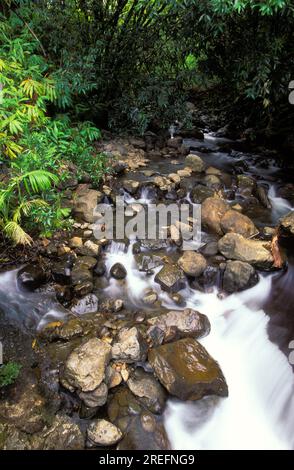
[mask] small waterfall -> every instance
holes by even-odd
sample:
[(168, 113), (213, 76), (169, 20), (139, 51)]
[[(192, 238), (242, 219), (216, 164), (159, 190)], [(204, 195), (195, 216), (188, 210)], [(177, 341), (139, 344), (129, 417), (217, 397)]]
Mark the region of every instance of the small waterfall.
[(22, 326), (28, 331), (32, 330), (34, 331), (39, 329), (49, 322), (63, 319), (70, 313), (57, 302), (55, 296), (54, 292), (50, 291), (42, 292), (31, 292), (20, 288), (17, 281), (17, 276), (19, 269), (15, 269), (4, 273), (0, 275), (0, 310), (11, 321)]
[(271, 185), (268, 194), (268, 196), (271, 202), (272, 206), (272, 212), (273, 222), (277, 222), (279, 218), (285, 215), (293, 209), (290, 203), (285, 199), (277, 196), (277, 193), (275, 185)]

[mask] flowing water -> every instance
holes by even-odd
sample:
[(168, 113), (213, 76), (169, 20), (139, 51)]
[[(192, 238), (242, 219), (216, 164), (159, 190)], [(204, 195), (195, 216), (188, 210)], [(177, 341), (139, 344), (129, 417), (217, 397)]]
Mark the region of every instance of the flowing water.
[[(290, 269), (287, 275), (280, 273), (261, 275), (258, 284), (247, 291), (221, 298), (216, 288), (211, 292), (204, 293), (192, 289), (187, 285), (180, 293), (190, 308), (194, 308), (207, 315), (211, 323), (211, 333), (200, 341), (219, 363), (228, 383), (229, 398), (208, 397), (196, 402), (183, 402), (173, 399), (169, 399), (164, 417), (165, 424), (173, 449), (294, 449), (294, 376), (286, 354), (280, 349), (275, 332), (280, 327), (274, 320), (285, 298), (292, 289), (293, 273)], [(158, 267), (149, 275), (139, 270), (134, 257), (133, 241), (128, 244), (113, 241), (105, 253), (107, 285), (103, 290), (103, 295), (109, 298), (122, 298), (132, 307), (143, 308), (142, 298), (147, 289), (156, 290), (163, 307), (179, 309), (168, 294), (162, 291), (154, 280)], [(0, 308), (12, 319), (23, 324), (27, 329), (40, 327), (48, 321), (65, 316), (67, 312), (53, 300), (52, 294), (24, 293), (17, 286), (17, 271), (11, 271), (0, 275)], [(206, 163), (228, 171), (232, 170), (235, 164), (246, 159), (246, 155), (232, 156), (216, 148), (221, 141), (206, 135), (205, 143), (210, 152), (201, 154)], [(289, 202), (278, 196), (276, 183), (268, 182), (269, 196), (272, 207), (270, 216), (272, 224), (291, 209)], [(111, 266), (119, 261), (127, 270), (126, 284), (109, 277)], [(125, 194), (125, 201), (129, 204), (136, 202), (149, 203), (152, 197), (149, 189), (145, 189), (137, 200)], [(260, 175), (261, 181), (268, 181), (259, 166), (259, 160), (255, 159), (251, 165), (251, 174)], [(171, 164), (154, 161), (155, 170), (171, 172)], [(266, 170), (266, 175), (276, 175), (279, 169), (274, 165)], [(269, 317), (264, 310), (269, 298), (273, 310)], [(287, 325), (282, 322), (287, 331), (291, 331), (289, 325), (293, 325), (288, 316)], [(196, 146), (203, 145), (203, 141), (188, 141)]]

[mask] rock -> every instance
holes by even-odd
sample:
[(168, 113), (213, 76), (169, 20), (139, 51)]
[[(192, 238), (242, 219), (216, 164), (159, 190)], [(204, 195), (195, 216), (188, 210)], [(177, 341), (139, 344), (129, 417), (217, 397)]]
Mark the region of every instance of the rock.
[(116, 279), (119, 280), (123, 279), (127, 276), (127, 272), (124, 266), (120, 263), (116, 263), (111, 267), (110, 271), (110, 275)]
[(116, 387), (121, 384), (122, 380), (122, 376), (121, 375), (114, 367), (108, 366), (106, 370), (105, 382), (106, 382), (109, 389)]
[(190, 167), (191, 168), (193, 172), (200, 173), (204, 171), (205, 169), (205, 165), (202, 159), (198, 155), (192, 154), (190, 154), (186, 156), (185, 161), (186, 165)]
[(167, 191), (170, 192), (173, 188), (174, 190), (174, 183), (167, 178), (168, 177), (161, 176), (157, 176), (153, 179), (155, 186), (156, 186), (163, 191)]
[(153, 413), (157, 414), (161, 414), (164, 410), (166, 399), (166, 392), (155, 377), (151, 373), (146, 373), (143, 369), (137, 368), (131, 375), (129, 379), (127, 380), (127, 384), (132, 393), (137, 397), (140, 403), (141, 403)]
[(218, 169), (214, 167), (211, 166), (207, 168), (205, 172), (208, 176), (209, 175), (221, 176), (222, 174), (221, 170)]
[(248, 239), (244, 238), (242, 235), (234, 233), (229, 233), (220, 239), (218, 243), (219, 251), (228, 259), (242, 261), (252, 264), (262, 269), (268, 269), (272, 267), (273, 263), (273, 258), (270, 249), (269, 243), (263, 241)]
[(80, 282), (74, 286), (74, 292), (76, 296), (81, 297), (85, 296), (92, 292), (94, 287), (92, 281), (82, 281)]
[(87, 430), (87, 436), (91, 444), (95, 446), (102, 446), (106, 447), (115, 445), (122, 439), (123, 435), (119, 428), (105, 419), (97, 419), (99, 420), (92, 421), (89, 426)]
[(200, 252), (205, 256), (213, 256), (217, 255), (218, 251), (218, 243), (216, 242), (209, 242), (200, 248)]
[(123, 309), (124, 304), (122, 299), (106, 299), (108, 300), (103, 301), (100, 306), (100, 311), (106, 312), (109, 313), (114, 313), (118, 312)]
[(46, 399), (42, 397), (35, 383), (25, 383), (20, 386), (20, 390), (17, 390), (15, 395), (12, 393), (0, 400), (0, 421), (4, 420), (9, 424), (13, 424), (18, 429), (29, 434), (33, 434), (42, 430), (45, 425)]
[(145, 150), (146, 146), (145, 140), (141, 138), (135, 137), (131, 138), (129, 140), (130, 145), (131, 145), (136, 148), (140, 149)]
[(256, 184), (254, 179), (248, 176), (244, 175), (238, 175), (237, 178), (237, 182), (240, 193), (242, 196), (247, 197), (251, 196), (255, 188), (255, 186)]
[(176, 184), (179, 184), (181, 180), (181, 177), (176, 173), (172, 173), (168, 175), (168, 178), (173, 182)]
[(124, 173), (128, 166), (127, 162), (121, 160), (117, 160), (112, 163), (112, 170), (115, 174), (119, 174)]
[(39, 439), (44, 442), (42, 446), (42, 450), (79, 450), (84, 449), (85, 441), (83, 434), (77, 424), (71, 418), (67, 416), (57, 415), (54, 420), (49, 429), (43, 431)]
[(107, 401), (108, 394), (108, 390), (107, 386), (103, 381), (97, 388), (92, 391), (88, 392), (79, 392), (78, 394), (80, 399), (84, 402), (87, 407), (94, 408), (103, 406)]
[(209, 334), (210, 330), (210, 323), (207, 317), (195, 310), (187, 308), (183, 310), (171, 311), (154, 318), (148, 319), (147, 323), (152, 326), (147, 331), (147, 335), (152, 338), (152, 332), (154, 328), (158, 328), (162, 330), (164, 334), (162, 338), (165, 343), (169, 338), (170, 334), (170, 330), (173, 330), (173, 339), (180, 339), (186, 337), (200, 338)]
[(85, 230), (83, 233), (83, 237), (86, 238), (88, 238), (92, 236), (93, 232), (92, 230)]
[(108, 406), (107, 410), (108, 416), (111, 422), (118, 426), (123, 432), (129, 427), (133, 419), (134, 415), (139, 415), (142, 411), (143, 407), (137, 398), (131, 392), (127, 387), (118, 387), (110, 398), (108, 402)]
[(151, 413), (144, 410), (143, 406), (128, 388), (120, 386), (108, 403), (108, 414), (110, 421), (120, 428), (124, 434), (124, 438), (118, 445), (117, 450), (162, 450), (170, 448), (166, 434), (159, 417)]
[(93, 288), (93, 277), (91, 271), (87, 269), (86, 265), (76, 265), (73, 269), (71, 273), (71, 278), (74, 289), (75, 294), (80, 297), (83, 297), (92, 292)]
[(203, 255), (200, 254), (193, 251), (185, 251), (183, 255), (179, 258), (178, 263), (178, 264), (182, 270), (183, 270), (186, 275), (196, 277), (202, 274), (205, 269), (207, 265), (207, 263)]
[(198, 204), (202, 204), (204, 201), (206, 199), (213, 196), (213, 190), (205, 186), (199, 185), (198, 185), (192, 189), (190, 193), (190, 198), (193, 203)]
[(137, 362), (143, 360), (146, 356), (146, 345), (137, 328), (135, 327), (129, 328), (125, 327), (120, 330), (117, 337), (115, 342), (112, 347), (112, 359), (123, 361), (128, 363)]
[(69, 247), (64, 244), (62, 244), (58, 246), (58, 253), (57, 251), (58, 257), (62, 257), (64, 255), (71, 253), (71, 251), (70, 247)]
[(293, 237), (294, 235), (294, 211), (292, 211), (289, 213), (280, 220), (279, 229), (282, 235), (285, 236)]
[(258, 281), (258, 277), (254, 268), (250, 264), (240, 261), (228, 261), (224, 272), (223, 279), (223, 287), (226, 292), (231, 293), (241, 291), (248, 288), (253, 287)]
[(210, 197), (202, 202), (201, 213), (202, 223), (204, 227), (220, 235), (222, 234), (221, 221), (225, 213), (229, 210), (229, 205), (223, 200), (218, 198)]
[(258, 185), (257, 186), (255, 192), (258, 199), (265, 208), (270, 209), (272, 208), (272, 205), (268, 197), (268, 193), (266, 188), (264, 186)]
[(94, 217), (96, 206), (102, 201), (103, 195), (101, 192), (91, 189), (84, 185), (80, 185), (75, 193), (75, 197), (73, 198), (74, 202), (74, 213), (75, 217), (79, 220), (83, 220), (92, 224), (95, 220), (95, 215)]
[(134, 195), (137, 191), (139, 187), (140, 183), (138, 181), (132, 180), (125, 180), (123, 183), (123, 187), (129, 194)]
[(98, 308), (98, 299), (96, 295), (92, 294), (88, 294), (80, 299), (75, 300), (75, 301), (72, 307), (71, 306), (71, 311), (76, 314), (79, 315), (97, 312)]
[(32, 291), (38, 288), (46, 282), (47, 278), (46, 274), (44, 270), (41, 266), (37, 265), (27, 265), (19, 270), (17, 274), (17, 280), (19, 287), (27, 290)]
[(253, 222), (247, 216), (240, 213), (234, 210), (228, 210), (221, 219), (220, 224), (221, 228), (224, 233), (234, 232), (242, 235), (246, 238), (252, 237), (254, 235), (258, 233), (258, 231)]
[(82, 336), (84, 331), (80, 319), (76, 318), (70, 318), (67, 322), (63, 324), (59, 324), (59, 322), (55, 322), (49, 323), (41, 330), (39, 334), (41, 338), (50, 341), (54, 341), (59, 340), (68, 341), (74, 338)]
[(61, 304), (65, 305), (72, 300), (73, 296), (73, 294), (71, 288), (68, 286), (64, 286), (56, 285), (54, 286), (56, 297), (56, 298)]
[(95, 243), (90, 240), (87, 240), (84, 245), (84, 247), (88, 249), (90, 253), (92, 253), (93, 256), (98, 256), (100, 254), (101, 250), (101, 246)]
[(70, 284), (71, 280), (71, 270), (73, 263), (72, 259), (67, 257), (62, 260), (62, 261), (54, 263), (51, 270), (54, 281), (58, 283), (63, 285), (67, 285)]
[(151, 291), (147, 293), (146, 293), (143, 298), (143, 303), (147, 305), (152, 305), (157, 302), (158, 298), (158, 296), (156, 292), (155, 291)]
[(124, 438), (119, 443), (116, 449), (120, 451), (129, 450), (138, 450), (159, 451), (171, 449), (165, 429), (159, 418), (152, 414), (147, 412), (142, 412), (141, 414), (132, 418), (131, 424), (126, 431)]
[(208, 395), (218, 395), (224, 397), (228, 396), (228, 390), (226, 382), (218, 363), (211, 357), (203, 346), (194, 339), (186, 338), (175, 342), (166, 344), (150, 350), (148, 360), (160, 382), (167, 389), (170, 394), (175, 396), (182, 400), (197, 400)]
[(94, 274), (99, 277), (104, 275), (106, 271), (106, 266), (103, 260), (99, 260), (97, 264), (94, 269)]
[(78, 389), (80, 391), (87, 392), (95, 390), (101, 383), (104, 379), (105, 375), (105, 370), (111, 356), (111, 346), (108, 344), (96, 338), (90, 339), (90, 340), (73, 350), (66, 361), (65, 368), (62, 380), (63, 385), (70, 390)]
[(183, 141), (183, 138), (180, 136), (176, 136), (176, 137), (168, 139), (167, 144), (168, 147), (172, 148), (176, 148), (176, 149), (180, 147)]
[(192, 173), (192, 169), (188, 167), (183, 168), (185, 169), (181, 169), (177, 171), (177, 175), (181, 178), (188, 177), (190, 177)]
[(73, 271), (80, 269), (86, 269), (91, 270), (95, 267), (97, 263), (97, 259), (95, 257), (91, 256), (79, 256), (74, 262)]
[(221, 188), (222, 184), (222, 183), (219, 177), (215, 175), (211, 174), (209, 174), (205, 176), (203, 180), (204, 184), (208, 187), (216, 190)]
[(176, 265), (171, 265), (165, 264), (162, 268), (155, 276), (155, 281), (160, 285), (163, 290), (170, 292), (177, 292), (185, 286), (185, 279), (183, 271), (179, 269)]

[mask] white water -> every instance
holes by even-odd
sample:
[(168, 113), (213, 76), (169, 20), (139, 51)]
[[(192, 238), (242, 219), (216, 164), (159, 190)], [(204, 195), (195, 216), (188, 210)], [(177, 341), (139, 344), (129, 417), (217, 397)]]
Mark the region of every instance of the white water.
[(271, 286), (271, 277), (261, 279), (257, 286), (243, 293), (230, 296), (224, 300), (220, 300), (215, 293), (211, 294), (193, 293), (189, 298), (189, 306), (198, 309), (209, 317), (212, 327), (211, 334), (201, 341), (211, 355), (217, 359), (225, 375), (229, 389), (229, 398), (214, 400), (210, 398), (193, 403), (170, 401), (165, 414), (165, 423), (173, 448), (182, 449), (292, 449), (294, 445), (294, 379), (291, 366), (277, 346), (269, 341), (266, 331), (268, 318), (259, 307), (269, 293)]
[(290, 203), (285, 199), (277, 196), (276, 188), (272, 184), (269, 190), (268, 195), (272, 205), (272, 215), (273, 219), (275, 222), (281, 217), (285, 215), (293, 209)]
[(27, 329), (30, 330), (40, 329), (49, 322), (64, 319), (69, 313), (62, 305), (57, 302), (53, 292), (45, 292), (41, 295), (36, 292), (30, 292), (26, 290), (22, 290), (18, 285), (17, 276), (19, 269), (8, 271), (0, 275), (0, 309), (12, 320), (16, 323), (21, 325)]

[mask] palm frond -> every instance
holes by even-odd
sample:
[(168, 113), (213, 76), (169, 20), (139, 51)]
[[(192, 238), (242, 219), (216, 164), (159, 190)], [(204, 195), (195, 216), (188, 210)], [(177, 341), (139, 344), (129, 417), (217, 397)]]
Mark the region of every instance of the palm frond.
[(15, 210), (13, 214), (13, 221), (18, 223), (22, 220), (21, 219), (22, 214), (26, 216), (29, 216), (33, 208), (44, 207), (48, 206), (48, 203), (42, 199), (35, 199), (27, 201), (23, 201)]
[(37, 193), (48, 190), (52, 187), (53, 184), (58, 184), (59, 180), (57, 176), (47, 171), (43, 170), (35, 170), (22, 175), (20, 179), (29, 193), (31, 189), (35, 193)]
[(17, 222), (13, 221), (8, 221), (4, 227), (3, 231), (6, 236), (12, 240), (17, 244), (27, 245), (31, 245), (32, 241), (33, 241), (31, 237), (27, 234)]

